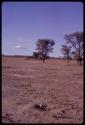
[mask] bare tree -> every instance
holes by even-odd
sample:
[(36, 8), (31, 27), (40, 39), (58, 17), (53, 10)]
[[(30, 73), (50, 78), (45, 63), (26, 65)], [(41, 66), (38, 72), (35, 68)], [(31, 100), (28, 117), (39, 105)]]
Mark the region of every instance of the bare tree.
[(68, 65), (69, 63), (70, 55), (71, 47), (69, 47), (66, 45), (62, 45), (61, 51), (66, 57), (67, 60), (68, 58)]
[(75, 52), (76, 58), (80, 65), (81, 65), (82, 58), (83, 54), (83, 32), (75, 32), (73, 33), (68, 35), (64, 35), (66, 36), (64, 37), (67, 42), (67, 44), (70, 44), (72, 48), (73, 48)]
[(49, 53), (49, 52), (53, 52), (53, 47), (55, 43), (53, 40), (47, 39), (40, 39), (38, 40), (36, 46), (37, 44), (37, 48), (38, 52), (42, 53), (43, 59), (43, 63), (45, 60), (46, 58), (47, 60), (47, 57)]

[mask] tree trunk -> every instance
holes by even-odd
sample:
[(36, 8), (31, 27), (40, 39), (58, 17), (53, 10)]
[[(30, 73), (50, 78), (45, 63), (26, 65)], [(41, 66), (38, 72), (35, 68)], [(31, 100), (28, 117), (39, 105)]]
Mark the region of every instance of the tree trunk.
[(45, 61), (45, 56), (43, 54), (43, 64)]
[(68, 60), (68, 66), (69, 64), (69, 52), (67, 56)]

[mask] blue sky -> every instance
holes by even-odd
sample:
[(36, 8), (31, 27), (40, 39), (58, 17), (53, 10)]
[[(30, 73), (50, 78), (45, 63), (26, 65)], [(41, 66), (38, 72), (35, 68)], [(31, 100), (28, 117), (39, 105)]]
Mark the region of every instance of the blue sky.
[(3, 54), (12, 55), (32, 55), (32, 51), (36, 51), (36, 43), (39, 38), (42, 39), (44, 38), (53, 39), (55, 42), (56, 43), (54, 47), (53, 53), (49, 55), (57, 57), (58, 56), (62, 56), (61, 49), (61, 45), (65, 43), (64, 38), (64, 34), (68, 34), (72, 33), (76, 31), (83, 31), (83, 4), (80, 2), (3, 2), (2, 7), (2, 52)]

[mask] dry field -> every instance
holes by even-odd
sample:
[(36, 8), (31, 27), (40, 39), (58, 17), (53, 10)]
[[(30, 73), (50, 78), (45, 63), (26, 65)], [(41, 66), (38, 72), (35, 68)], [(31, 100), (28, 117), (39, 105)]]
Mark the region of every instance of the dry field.
[[(38, 60), (25, 60), (25, 58), (7, 57), (2, 57), (2, 122), (5, 123), (82, 123), (83, 121), (83, 66), (78, 66), (76, 62), (72, 60), (68, 66), (66, 61), (56, 60), (46, 60), (45, 64), (42, 61)], [(44, 102), (47, 106), (47, 111), (45, 111), (38, 109), (34, 108), (34, 104), (39, 104)]]

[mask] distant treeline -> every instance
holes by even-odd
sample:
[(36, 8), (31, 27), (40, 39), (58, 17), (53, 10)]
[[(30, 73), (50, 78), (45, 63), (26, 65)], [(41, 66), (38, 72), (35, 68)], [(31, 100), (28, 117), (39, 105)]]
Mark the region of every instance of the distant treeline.
[[(33, 59), (35, 58), (33, 56), (29, 56), (23, 55), (24, 56), (20, 55), (2, 55), (2, 57), (11, 57), (20, 58)], [(50, 57), (47, 59), (66, 59), (63, 57)]]
[(25, 57), (23, 58), (29, 57), (31, 56), (19, 55), (2, 55), (2, 57), (13, 57), (22, 58)]

